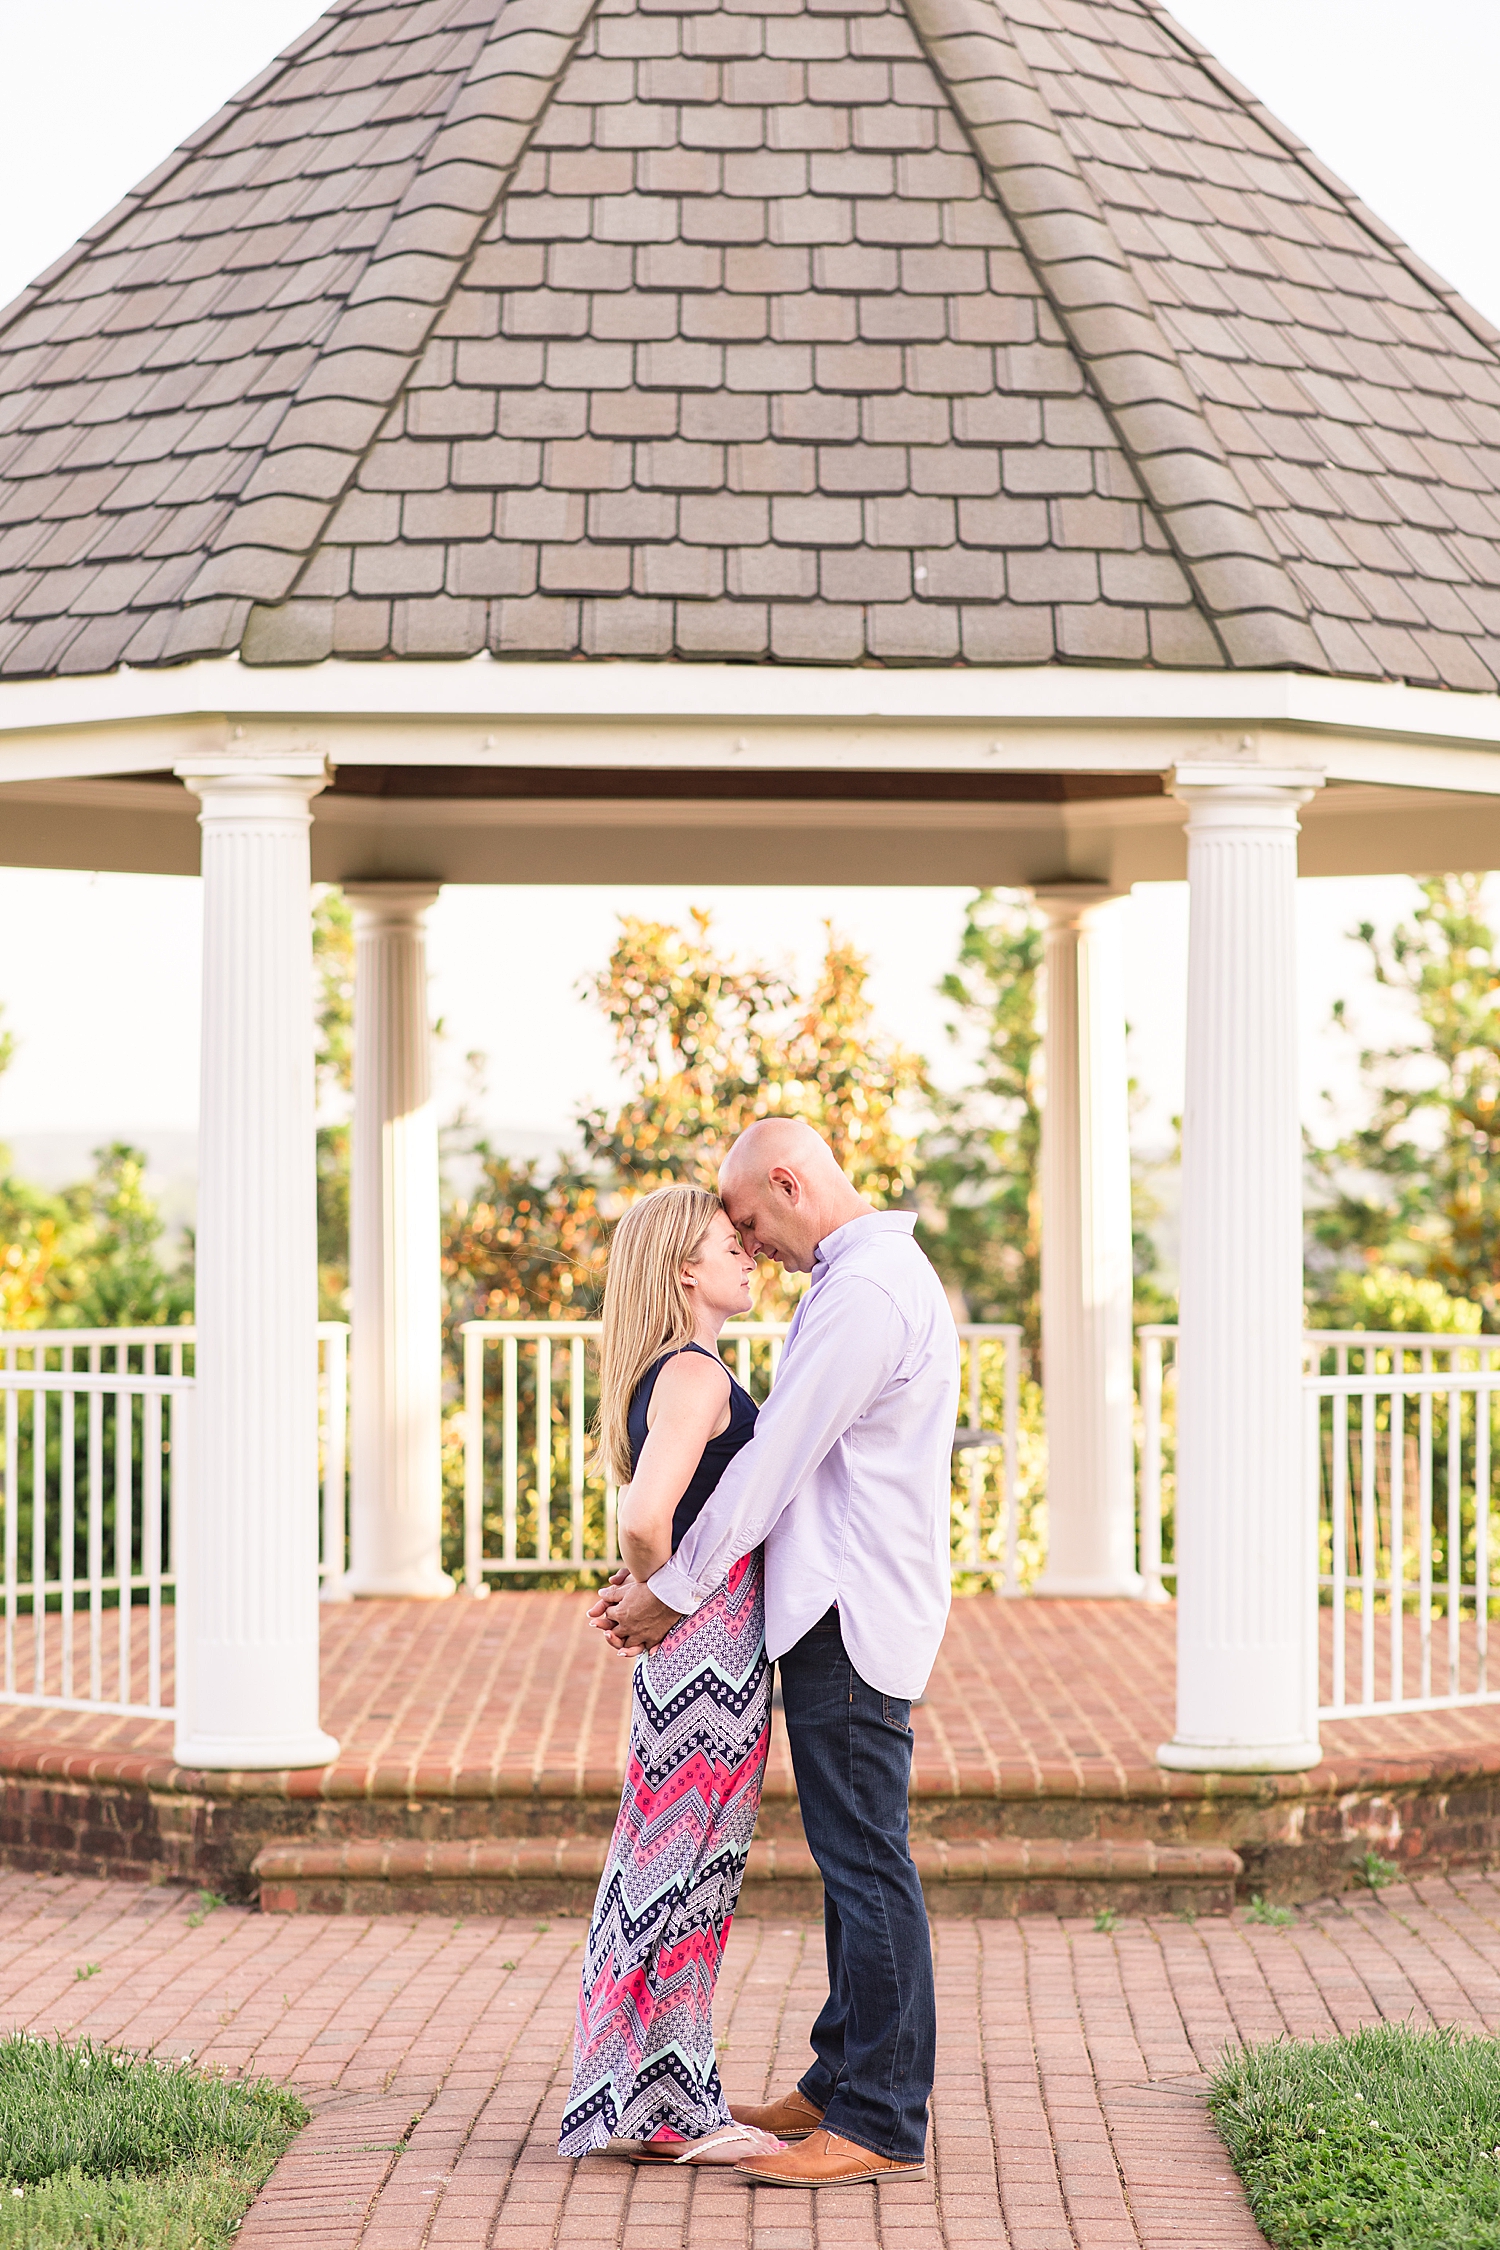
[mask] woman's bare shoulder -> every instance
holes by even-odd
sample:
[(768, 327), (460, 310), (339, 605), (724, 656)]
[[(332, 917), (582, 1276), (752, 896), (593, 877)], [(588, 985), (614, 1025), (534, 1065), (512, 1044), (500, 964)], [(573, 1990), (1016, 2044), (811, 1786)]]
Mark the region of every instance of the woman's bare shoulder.
[(729, 1390), (729, 1373), (723, 1362), (700, 1351), (683, 1350), (669, 1359), (657, 1378), (648, 1413), (648, 1426), (654, 1424), (660, 1411), (694, 1416), (708, 1411), (721, 1409)]

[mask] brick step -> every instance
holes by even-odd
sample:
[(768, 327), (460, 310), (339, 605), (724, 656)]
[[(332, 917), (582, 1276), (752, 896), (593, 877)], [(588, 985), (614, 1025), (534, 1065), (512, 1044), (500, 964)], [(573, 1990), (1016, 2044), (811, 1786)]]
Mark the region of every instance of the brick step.
[[(605, 1861), (608, 1839), (590, 1836), (437, 1842), (410, 1840), (269, 1844), (258, 1852), (251, 1867), (263, 1912), (533, 1912), (587, 1914)], [(957, 1843), (918, 1836), (911, 1849), (931, 1913), (1081, 1912), (1108, 1905), (1120, 1910), (1228, 1912), (1244, 1862), (1231, 1848), (979, 1836)], [(813, 1912), (821, 1909), (822, 1889), (811, 1853), (802, 1839), (758, 1836), (751, 1846), (742, 1899), (743, 1912)]]
[[(1406, 1720), (1366, 1724), (1394, 1738), (1383, 1755), (1363, 1747), (1333, 1756), (1308, 1775), (1182, 1774), (1126, 1765), (1077, 1770), (954, 1769), (945, 1785), (936, 1756), (913, 1780), (911, 1827), (935, 1911), (1077, 1910), (1151, 1902), (1206, 1911), (1233, 1886), (1284, 1903), (1347, 1890), (1371, 1849), (1417, 1874), (1500, 1857), (1500, 1738), (1420, 1750), (1394, 1737)], [(498, 1875), (449, 1859), (444, 1881), (362, 1873), (319, 1872), (276, 1878), (333, 1909), (408, 1910), (419, 1887), (428, 1908), (485, 1898), (517, 1911), (586, 1912), (619, 1805), (621, 1773), (600, 1762), (506, 1772), (422, 1759), (346, 1761), (324, 1771), (205, 1773), (178, 1768), (165, 1753), (37, 1739), (6, 1744), (0, 1714), (0, 1865), (36, 1871), (196, 1884), (244, 1900), (255, 1895), (262, 1852), (500, 1847), (510, 1872)], [(762, 1800), (746, 1907), (793, 1911), (800, 1895), (816, 1911), (821, 1894), (802, 1850), (800, 1814), (782, 1744), (776, 1745)], [(1483, 1712), (1441, 1715), (1447, 1724), (1495, 1722)]]

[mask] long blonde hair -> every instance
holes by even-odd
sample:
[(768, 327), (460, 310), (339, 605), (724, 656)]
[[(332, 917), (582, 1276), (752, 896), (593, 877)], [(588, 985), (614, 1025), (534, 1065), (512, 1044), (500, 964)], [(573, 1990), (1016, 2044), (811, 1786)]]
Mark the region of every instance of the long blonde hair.
[(723, 1207), (716, 1195), (692, 1186), (677, 1185), (660, 1188), (631, 1206), (618, 1221), (611, 1240), (603, 1308), (600, 1399), (595, 1432), (606, 1473), (617, 1483), (629, 1482), (633, 1469), (627, 1422), (630, 1402), (639, 1379), (663, 1353), (683, 1348), (691, 1339), (695, 1327), (694, 1308), (682, 1280), (682, 1268), (696, 1257), (712, 1222)]

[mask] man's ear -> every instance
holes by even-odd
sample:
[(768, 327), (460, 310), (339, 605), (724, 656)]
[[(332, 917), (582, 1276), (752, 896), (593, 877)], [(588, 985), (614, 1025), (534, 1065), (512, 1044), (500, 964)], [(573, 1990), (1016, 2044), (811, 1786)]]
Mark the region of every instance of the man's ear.
[(793, 1205), (799, 1204), (801, 1197), (801, 1185), (795, 1174), (787, 1167), (772, 1167), (768, 1174), (768, 1184)]

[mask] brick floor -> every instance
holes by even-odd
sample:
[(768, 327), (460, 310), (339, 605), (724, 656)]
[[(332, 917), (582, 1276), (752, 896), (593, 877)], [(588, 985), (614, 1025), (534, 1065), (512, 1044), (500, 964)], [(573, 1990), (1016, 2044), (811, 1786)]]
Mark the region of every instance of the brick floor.
[[(89, 2035), (284, 2078), (305, 2095), (315, 2118), (244, 2223), (239, 2242), (303, 2250), (823, 2250), (848, 2243), (900, 2250), (1007, 2244), (1014, 2250), (1250, 2250), (1261, 2241), (1202, 2106), (1203, 2074), (1227, 2040), (1324, 2035), (1384, 2016), (1500, 2030), (1500, 1877), (1461, 1874), (1304, 1909), (1286, 1930), (1230, 1919), (1124, 1919), (1107, 1935), (1080, 1919), (944, 1920), (935, 1924), (941, 2028), (931, 2181), (812, 2195), (749, 2189), (725, 2175), (641, 2173), (599, 2158), (569, 2166), (555, 2158), (581, 1929), (577, 1920), (269, 1917), (227, 1906), (191, 1927), (192, 1897), (170, 1889), (11, 1874), (0, 1876), (0, 2026)], [(820, 1932), (808, 1923), (741, 1920), (732, 1937), (718, 2006), (727, 2085), (749, 2094), (791, 2083), (805, 2061), (805, 2029), (822, 1994)]]
[[(501, 1592), (482, 1602), (366, 1602), (322, 1611), (323, 1722), (342, 1744), (335, 1766), (290, 1776), (292, 1795), (345, 1798), (369, 1795), (614, 1794), (620, 1785), (628, 1720), (628, 1667), (586, 1622), (586, 1598), (571, 1592)], [(1167, 1774), (1154, 1763), (1155, 1747), (1173, 1731), (1174, 1611), (1127, 1602), (1007, 1601), (981, 1595), (957, 1599), (926, 1701), (918, 1713), (914, 1793), (1193, 1796), (1203, 1789), (1198, 1776)], [(1314, 1777), (1281, 1777), (1278, 1793), (1397, 1782), (1406, 1767), (1500, 1770), (1500, 1709), (1483, 1707), (1325, 1725), (1325, 1761)], [(0, 1710), (0, 1767), (169, 1782), (172, 1728), (160, 1722), (11, 1706)], [(779, 1731), (766, 1794), (791, 1794), (790, 1766)], [(1215, 1786), (1260, 1791), (1258, 1776)], [(20, 1651), (22, 1676), (30, 1664), (24, 1619)], [(245, 1786), (261, 1792), (267, 1777), (250, 1776)]]

